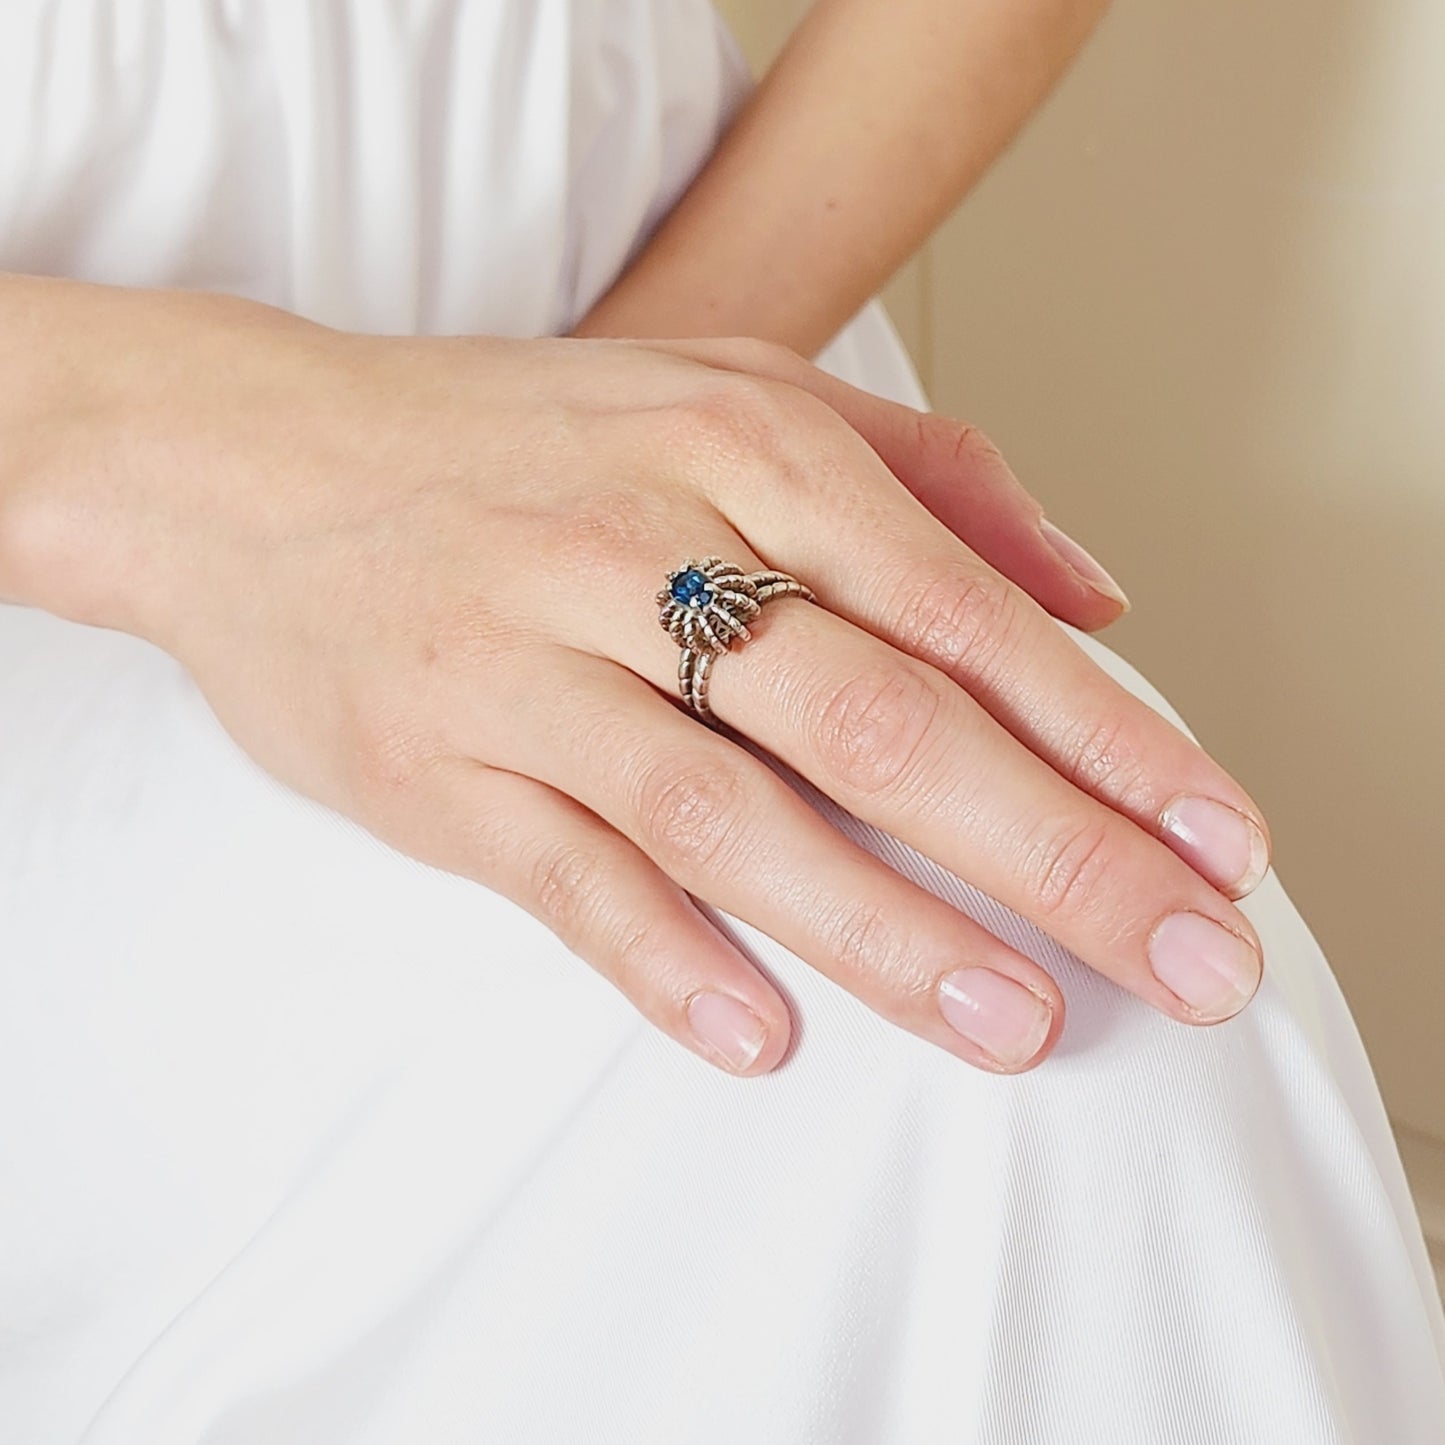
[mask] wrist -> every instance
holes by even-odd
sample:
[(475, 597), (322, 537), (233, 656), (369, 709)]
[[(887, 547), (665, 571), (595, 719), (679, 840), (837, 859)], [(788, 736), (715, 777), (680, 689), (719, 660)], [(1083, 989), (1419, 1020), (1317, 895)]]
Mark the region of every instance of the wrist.
[(244, 435), (237, 413), (254, 429), (258, 413), (233, 394), (259, 369), (246, 363), (260, 338), (305, 323), (254, 303), (202, 293), (146, 291), (31, 278), (0, 280), (0, 304), (10, 337), (0, 365), (0, 597), (87, 624), (123, 630), (167, 647), (187, 576), (206, 575), (195, 512), (206, 509), (206, 480), (211, 473), (234, 469)]

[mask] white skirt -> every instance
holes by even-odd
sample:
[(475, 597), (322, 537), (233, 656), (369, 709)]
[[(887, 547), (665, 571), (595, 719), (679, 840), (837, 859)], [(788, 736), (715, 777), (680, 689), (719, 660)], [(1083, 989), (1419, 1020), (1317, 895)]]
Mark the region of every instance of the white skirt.
[[(267, 777), (231, 744), (186, 673), (146, 643), (0, 606), (0, 1439), (20, 1445), (572, 1445), (1438, 1445), (1445, 1437), (1445, 1323), (1387, 1122), (1354, 1026), (1319, 950), (1273, 874), (1243, 906), (1265, 943), (1267, 980), (1242, 1018), (1204, 1031), (1176, 1025), (1099, 977), (1008, 909), (789, 778), (837, 826), (1055, 972), (1070, 1008), (1061, 1047), (1027, 1077), (987, 1076), (888, 1024), (750, 926), (727, 924), (793, 1001), (800, 1039), (786, 1065), (756, 1081), (729, 1078), (664, 1037), (522, 909), (483, 888), (414, 863)], [(355, 330), (535, 334), (565, 329), (604, 288), (704, 158), (748, 81), (735, 51), (699, 0), (10, 0), (0, 8), (0, 268), (235, 291)], [(915, 379), (881, 312), (870, 307), (825, 354), (826, 365), (862, 385), (922, 404)], [(1169, 703), (1107, 646), (1072, 633), (1110, 673), (1183, 727)]]

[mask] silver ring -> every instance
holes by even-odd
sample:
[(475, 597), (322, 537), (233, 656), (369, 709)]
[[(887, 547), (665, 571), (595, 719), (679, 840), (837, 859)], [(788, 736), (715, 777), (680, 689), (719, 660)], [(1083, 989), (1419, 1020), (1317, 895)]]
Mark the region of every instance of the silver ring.
[(787, 595), (813, 602), (813, 591), (787, 573), (771, 570), (746, 573), (739, 567), (713, 555), (698, 562), (689, 558), (670, 575), (655, 597), (660, 606), (659, 622), (681, 648), (678, 675), (682, 701), (701, 719), (711, 723), (714, 717), (707, 699), (713, 660), (738, 640), (745, 643), (752, 638), (747, 624), (757, 617), (764, 603)]

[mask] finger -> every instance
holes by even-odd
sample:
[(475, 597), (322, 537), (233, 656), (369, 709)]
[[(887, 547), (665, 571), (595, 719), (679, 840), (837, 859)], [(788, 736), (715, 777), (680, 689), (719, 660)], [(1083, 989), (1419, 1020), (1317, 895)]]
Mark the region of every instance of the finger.
[(427, 806), (413, 810), (426, 835), (406, 838), (407, 851), (447, 870), (483, 883), (525, 908), (577, 955), (611, 982), (658, 1028), (714, 1065), (736, 1074), (757, 1075), (770, 1071), (785, 1055), (792, 1026), (785, 1002), (764, 975), (706, 919), (687, 894), (636, 847), (579, 803), (538, 781), (464, 759), (431, 771), (425, 785)]
[(965, 692), (942, 673), (827, 612), (797, 600), (781, 599), (750, 624), (753, 640), (715, 665), (710, 700), (717, 717), (739, 728), (858, 817), (896, 835), (1033, 922), (1103, 975), (1183, 1022), (1216, 1023), (1242, 1009), (1260, 985), (1263, 952), (1249, 920), (1183, 860), (1115, 810), (1082, 792), (1001, 727)]
[(602, 658), (571, 654), (563, 695), (585, 700), (585, 708), (560, 709), (535, 687), (508, 695), (507, 766), (530, 774), (580, 801), (641, 848), (662, 871), (692, 894), (763, 930), (887, 1019), (980, 1068), (1013, 1073), (1040, 1061), (1057, 1038), (1064, 1006), (1055, 984), (1037, 964), (834, 829), (771, 769), (743, 748), (692, 720), (628, 670)]
[[(1080, 790), (999, 725), (970, 695), (937, 669), (838, 617), (798, 599), (781, 598), (748, 619), (750, 641), (717, 659), (711, 685), (712, 710), (863, 820), (893, 834), (1034, 922), (1094, 969), (1177, 1019), (1195, 1024), (1218, 1022), (1240, 1011), (1258, 989), (1263, 956), (1251, 923), (1183, 860), (1120, 813)], [(606, 634), (593, 639), (661, 688), (674, 685), (676, 646), (630, 610), (613, 617)], [(733, 556), (738, 566), (753, 566), (752, 555)]]
[(932, 413), (922, 412), (863, 391), (813, 366), (796, 353), (771, 343), (744, 338), (650, 344), (716, 367), (785, 382), (823, 401), (855, 430), (926, 509), (989, 564), (1035, 598), (1049, 612), (1088, 632), (1104, 628), (1130, 607), (1119, 585), (1087, 551), (1045, 519), (1042, 506), (1016, 477), (994, 444), (977, 427)]
[(717, 445), (731, 445), (734, 454), (703, 472), (710, 498), (762, 557), (805, 580), (824, 607), (935, 667), (973, 696), (996, 720), (1065, 778), (1161, 840), (1229, 896), (1237, 899), (1255, 888), (1269, 865), (1269, 833), (1260, 809), (1234, 779), (1178, 728), (1108, 675), (1028, 596), (975, 554), (897, 485), (874, 453), (822, 403), (792, 388), (747, 382), (729, 401), (747, 421), (719, 429)]

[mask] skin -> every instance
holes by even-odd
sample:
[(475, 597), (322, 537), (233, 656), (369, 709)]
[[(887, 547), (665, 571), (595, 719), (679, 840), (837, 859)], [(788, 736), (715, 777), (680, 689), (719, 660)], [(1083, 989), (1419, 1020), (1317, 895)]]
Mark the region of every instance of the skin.
[[(748, 646), (722, 659), (713, 681), (713, 708), (859, 816), (888, 829), (1038, 923), (1088, 964), (1182, 1023), (1212, 1022), (1155, 977), (1145, 947), (1162, 918), (1181, 912), (1218, 921), (1254, 960), (1233, 1013), (1259, 983), (1259, 939), (1229, 898), (1254, 880), (1203, 876), (1162, 833), (1161, 812), (1181, 793), (1215, 799), (1264, 825), (1244, 790), (1181, 732), (1099, 670), (1026, 592), (957, 534), (977, 499), (995, 563), (1016, 554), (1036, 568), (1036, 508), (971, 429), (866, 396), (763, 343), (371, 338), (340, 333), (244, 300), (10, 277), (0, 290), (0, 596), (151, 640), (185, 664), (236, 741), (275, 775), (416, 857), (489, 885), (530, 909), (672, 1037), (723, 1067), (727, 1061), (692, 1029), (702, 994), (741, 1002), (764, 1026), (760, 1048), (737, 1072), (766, 1073), (787, 1051), (791, 1019), (777, 990), (698, 910), (694, 897), (754, 922), (890, 1020), (978, 1067), (1010, 1072), (1044, 1058), (1063, 1026), (1063, 999), (1045, 971), (835, 831), (750, 752), (684, 714), (674, 695), (677, 648), (658, 625), (653, 593), (687, 547), (807, 578), (820, 605), (785, 599), (765, 608)], [(957, 969), (987, 970), (993, 987), (1044, 1011), (1042, 1040), (1024, 1057), (990, 1054), (948, 1025), (938, 981)]]
[[(622, 274), (574, 328), (577, 336), (663, 338), (746, 336), (769, 339), (810, 357), (888, 280), (986, 170), (1064, 72), (1106, 8), (1107, 0), (817, 0), (681, 199)], [(1088, 554), (1061, 557), (1048, 540), (1036, 502), (1025, 535), (991, 509), (980, 509), (976, 494), (966, 515), (954, 477), (923, 501), (1055, 614), (1088, 631), (1112, 623), (1130, 605), (1119, 586)], [(992, 474), (1021, 507), (1024, 497), (987, 439), (970, 430), (966, 472)]]
[(581, 335), (756, 336), (812, 356), (905, 261), (984, 172), (1056, 82), (1106, 9), (1106, 0), (818, 0), (682, 199), (638, 257), (578, 327)]

